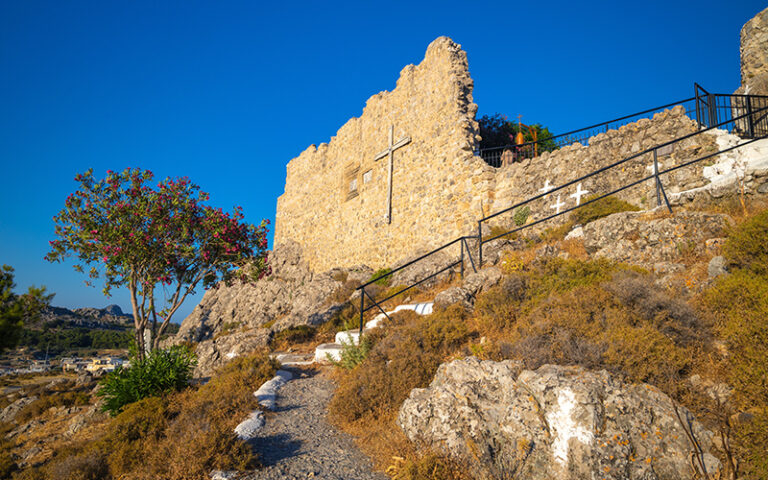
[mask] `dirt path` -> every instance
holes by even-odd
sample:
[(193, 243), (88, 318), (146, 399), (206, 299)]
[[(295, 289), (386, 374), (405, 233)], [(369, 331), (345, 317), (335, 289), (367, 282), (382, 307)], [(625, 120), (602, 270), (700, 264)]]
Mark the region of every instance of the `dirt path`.
[(266, 425), (252, 442), (265, 467), (244, 477), (249, 480), (294, 479), (387, 480), (388, 476), (382, 473), (372, 471), (372, 465), (368, 457), (358, 450), (350, 436), (335, 429), (326, 420), (327, 406), (335, 388), (333, 384), (324, 374), (309, 370), (291, 370), (295, 377), (279, 390), (276, 411), (267, 415)]

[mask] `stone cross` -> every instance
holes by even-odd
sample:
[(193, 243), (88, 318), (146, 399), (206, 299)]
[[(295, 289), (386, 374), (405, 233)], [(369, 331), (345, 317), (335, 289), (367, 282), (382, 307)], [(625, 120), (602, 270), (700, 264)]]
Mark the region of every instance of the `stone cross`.
[(393, 154), (395, 150), (404, 146), (411, 142), (411, 138), (406, 136), (394, 143), (394, 128), (393, 124), (390, 128), (389, 137), (389, 145), (387, 149), (377, 154), (374, 160), (376, 161), (388, 156), (389, 161), (388, 164), (388, 191), (386, 217), (387, 223), (391, 225), (392, 213), (392, 202), (393, 180)]
[(550, 185), (550, 183), (549, 179), (547, 179), (542, 189), (539, 189), (539, 192), (541, 192), (545, 194), (550, 191), (554, 189), (554, 186)]
[(576, 206), (580, 205), (580, 203), (581, 197), (589, 193), (589, 191), (583, 190), (582, 189), (582, 185), (580, 182), (577, 187), (577, 189), (575, 193), (569, 196), (576, 199)]
[(556, 203), (550, 206), (551, 209), (556, 209), (556, 213), (559, 214), (562, 207), (566, 205), (564, 202), (561, 202), (561, 197), (562, 196), (558, 195)]

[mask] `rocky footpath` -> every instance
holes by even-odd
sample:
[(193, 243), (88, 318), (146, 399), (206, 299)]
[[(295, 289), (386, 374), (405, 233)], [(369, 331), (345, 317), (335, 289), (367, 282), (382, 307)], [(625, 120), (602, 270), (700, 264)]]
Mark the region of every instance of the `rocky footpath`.
[(309, 370), (294, 370), (295, 378), (281, 388), (273, 414), (268, 412), (266, 426), (258, 432), (253, 441), (254, 448), (259, 454), (264, 467), (255, 472), (242, 476), (241, 480), (294, 479), (315, 478), (333, 480), (337, 479), (354, 480), (385, 480), (388, 476), (373, 471), (370, 460), (356, 447), (351, 436), (340, 432), (326, 421), (327, 405), (333, 393), (334, 386), (325, 373)]
[(272, 274), (254, 283), (226, 285), (222, 284), (206, 293), (201, 302), (183, 322), (173, 342), (197, 342), (196, 351), (198, 358), (197, 376), (205, 376), (230, 359), (267, 345), (273, 333), (291, 327), (302, 325), (319, 325), (331, 319), (348, 299), (337, 295), (348, 291), (351, 285), (356, 286), (369, 278), (373, 270), (366, 267), (334, 270), (320, 274), (311, 273), (298, 244), (291, 242), (275, 246), (269, 258)]
[(413, 390), (400, 409), (398, 423), (412, 441), (436, 449), (463, 461), (479, 474), (499, 478), (556, 479), (691, 479), (714, 474), (721, 464), (710, 452), (713, 434), (702, 427), (685, 408), (676, 404), (658, 389), (647, 384), (631, 385), (620, 382), (604, 371), (592, 372), (581, 368), (546, 365), (535, 371), (524, 370), (520, 363), (511, 361), (495, 362), (471, 357), (441, 365), (429, 388)]

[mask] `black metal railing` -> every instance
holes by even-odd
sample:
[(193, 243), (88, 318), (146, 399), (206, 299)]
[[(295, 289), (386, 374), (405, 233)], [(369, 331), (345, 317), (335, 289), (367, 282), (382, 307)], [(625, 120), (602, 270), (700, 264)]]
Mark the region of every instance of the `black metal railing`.
[[(624, 191), (650, 181), (654, 184), (657, 207), (662, 205), (662, 200), (671, 213), (671, 206), (660, 177), (677, 170), (712, 158), (716, 156), (744, 146), (764, 138), (768, 138), (768, 106), (761, 109), (736, 117), (642, 151), (572, 180), (483, 218), (478, 221), (478, 232), (482, 232), (483, 224), (502, 215), (528, 207), (529, 212), (535, 202), (544, 200), (568, 188), (609, 172), (626, 167), (628, 163), (635, 161), (650, 163), (652, 174), (633, 180), (605, 193), (591, 197), (583, 202), (576, 200), (576, 205), (563, 209), (558, 208), (554, 214), (542, 216), (520, 226), (489, 237), (481, 238), (478, 253), (478, 264), (482, 267), (483, 257), (483, 245), (500, 238), (509, 236), (528, 228), (536, 226), (566, 214), (607, 197)], [(677, 144), (717, 129), (733, 131), (740, 125), (748, 125), (754, 136), (745, 142), (663, 169), (659, 167), (660, 152), (671, 150)]]
[[(357, 287), (360, 292), (360, 334), (363, 330), (365, 313), (376, 308), (388, 318), (387, 312), (382, 308), (382, 304), (442, 274), (459, 268), (459, 274), (463, 276), (466, 268), (466, 259), (475, 273), (483, 265), (483, 245), (554, 219), (602, 199), (650, 181), (654, 184), (657, 207), (664, 203), (671, 212), (671, 206), (660, 177), (683, 168), (712, 158), (716, 156), (742, 147), (760, 139), (768, 138), (768, 96), (710, 94), (702, 89), (703, 93), (694, 97), (697, 119), (700, 129), (695, 132), (655, 146), (610, 164), (504, 209), (482, 218), (477, 223), (477, 234), (459, 237), (431, 251)], [(483, 238), (482, 233), (484, 224), (502, 215), (519, 210), (567, 188), (623, 166), (632, 161), (650, 161), (652, 173), (624, 184), (608, 192), (582, 202), (578, 200), (576, 205), (563, 210), (558, 209), (554, 214), (543, 216), (500, 234)], [(674, 148), (676, 144), (716, 129), (722, 129), (742, 136), (746, 142), (660, 170), (659, 158), (663, 152)], [(374, 299), (365, 289), (375, 283), (439, 253), (457, 244), (461, 244), (458, 260), (448, 261), (431, 274), (379, 300)], [(474, 257), (470, 245), (478, 249)], [(723, 119), (718, 123), (712, 122)], [(617, 120), (633, 117), (629, 116)]]
[[(547, 151), (553, 151), (577, 143), (588, 146), (591, 140), (599, 134), (614, 130), (626, 125), (678, 106), (682, 107), (687, 115), (698, 123), (701, 128), (706, 128), (733, 117), (749, 113), (753, 110), (758, 110), (768, 106), (768, 96), (719, 94), (711, 94), (695, 82), (693, 97), (660, 106), (558, 135), (541, 138), (534, 142), (528, 142), (517, 145), (512, 144), (503, 146), (480, 149), (474, 153), (491, 166), (498, 168), (504, 165), (536, 157)], [(744, 138), (753, 138), (746, 125), (736, 127), (736, 131)]]

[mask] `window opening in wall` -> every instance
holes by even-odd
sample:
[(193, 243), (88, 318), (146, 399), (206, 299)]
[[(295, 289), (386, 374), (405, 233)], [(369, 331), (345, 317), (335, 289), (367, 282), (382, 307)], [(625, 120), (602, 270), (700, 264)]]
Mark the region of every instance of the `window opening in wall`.
[(359, 187), (358, 176), (360, 169), (358, 165), (350, 164), (345, 168), (345, 172), (343, 185), (345, 189), (344, 193), (345, 197), (345, 201), (353, 198), (359, 195), (359, 191), (358, 193)]
[(363, 183), (364, 185), (369, 183), (372, 179), (372, 170), (367, 170), (363, 175)]

